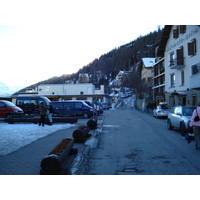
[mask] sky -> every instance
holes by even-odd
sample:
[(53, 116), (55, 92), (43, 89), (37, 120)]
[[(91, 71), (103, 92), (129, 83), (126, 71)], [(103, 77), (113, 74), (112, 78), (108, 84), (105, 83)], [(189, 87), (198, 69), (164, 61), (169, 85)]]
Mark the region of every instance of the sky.
[(46, 79), (64, 74), (70, 74), (75, 73), (81, 68), (87, 65), (95, 59), (117, 47), (135, 40), (137, 37), (145, 35), (158, 29), (158, 26), (164, 27), (164, 21), (157, 16), (162, 13), (161, 9), (155, 12), (152, 2), (141, 1), (136, 4), (129, 0), (125, 0), (121, 1), (117, 0), (95, 0), (73, 0), (75, 1), (61, 0), (55, 1), (37, 0), (33, 2), (21, 0), (15, 1), (10, 1), (0, 2), (0, 64), (1, 70), (0, 77), (0, 81), (11, 87), (18, 86), (22, 88)]

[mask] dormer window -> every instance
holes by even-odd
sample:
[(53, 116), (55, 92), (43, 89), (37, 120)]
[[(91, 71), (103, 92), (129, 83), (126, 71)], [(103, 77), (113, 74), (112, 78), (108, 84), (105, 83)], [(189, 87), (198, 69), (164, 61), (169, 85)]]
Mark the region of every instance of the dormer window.
[(173, 31), (173, 38), (178, 38), (179, 36), (179, 34), (184, 34), (186, 31), (186, 25), (179, 25), (181, 26), (176, 26)]
[(180, 25), (180, 34), (184, 34), (186, 31), (186, 25)]
[(173, 31), (173, 38), (178, 38), (179, 32), (178, 25)]

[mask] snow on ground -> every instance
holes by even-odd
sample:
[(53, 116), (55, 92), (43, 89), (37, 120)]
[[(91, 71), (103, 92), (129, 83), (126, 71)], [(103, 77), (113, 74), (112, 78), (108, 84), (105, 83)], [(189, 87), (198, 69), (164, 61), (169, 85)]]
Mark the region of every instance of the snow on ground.
[(43, 127), (35, 124), (28, 124), (30, 123), (24, 124), (14, 124), (0, 123), (0, 156), (2, 155), (6, 155), (13, 152), (22, 147), (38, 139), (46, 136), (52, 133), (62, 129), (66, 129), (78, 125), (68, 124), (54, 124), (53, 126), (49, 126), (47, 125)]

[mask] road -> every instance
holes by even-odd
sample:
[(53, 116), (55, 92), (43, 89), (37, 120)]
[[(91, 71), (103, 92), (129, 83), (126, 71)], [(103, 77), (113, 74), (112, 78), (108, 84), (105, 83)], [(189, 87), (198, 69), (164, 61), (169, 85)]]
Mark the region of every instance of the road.
[(153, 116), (147, 113), (136, 110), (132, 105), (134, 99), (128, 98), (122, 106), (114, 110), (104, 111), (103, 120), (101, 124), (98, 128), (98, 132), (96, 136), (98, 143), (96, 147), (92, 148), (79, 169), (78, 174), (91, 175), (200, 175), (200, 152), (194, 148), (194, 142), (188, 143), (181, 135), (178, 130), (168, 130), (166, 126), (166, 119), (159, 119), (153, 118)]

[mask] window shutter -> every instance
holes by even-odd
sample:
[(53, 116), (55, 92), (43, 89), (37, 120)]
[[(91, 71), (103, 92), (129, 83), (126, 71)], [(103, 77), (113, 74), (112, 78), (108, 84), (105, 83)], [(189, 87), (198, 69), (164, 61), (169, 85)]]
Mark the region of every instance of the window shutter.
[(183, 48), (179, 49), (177, 51), (177, 65), (183, 65)]
[(188, 43), (188, 55), (194, 55), (194, 52), (193, 43)]

